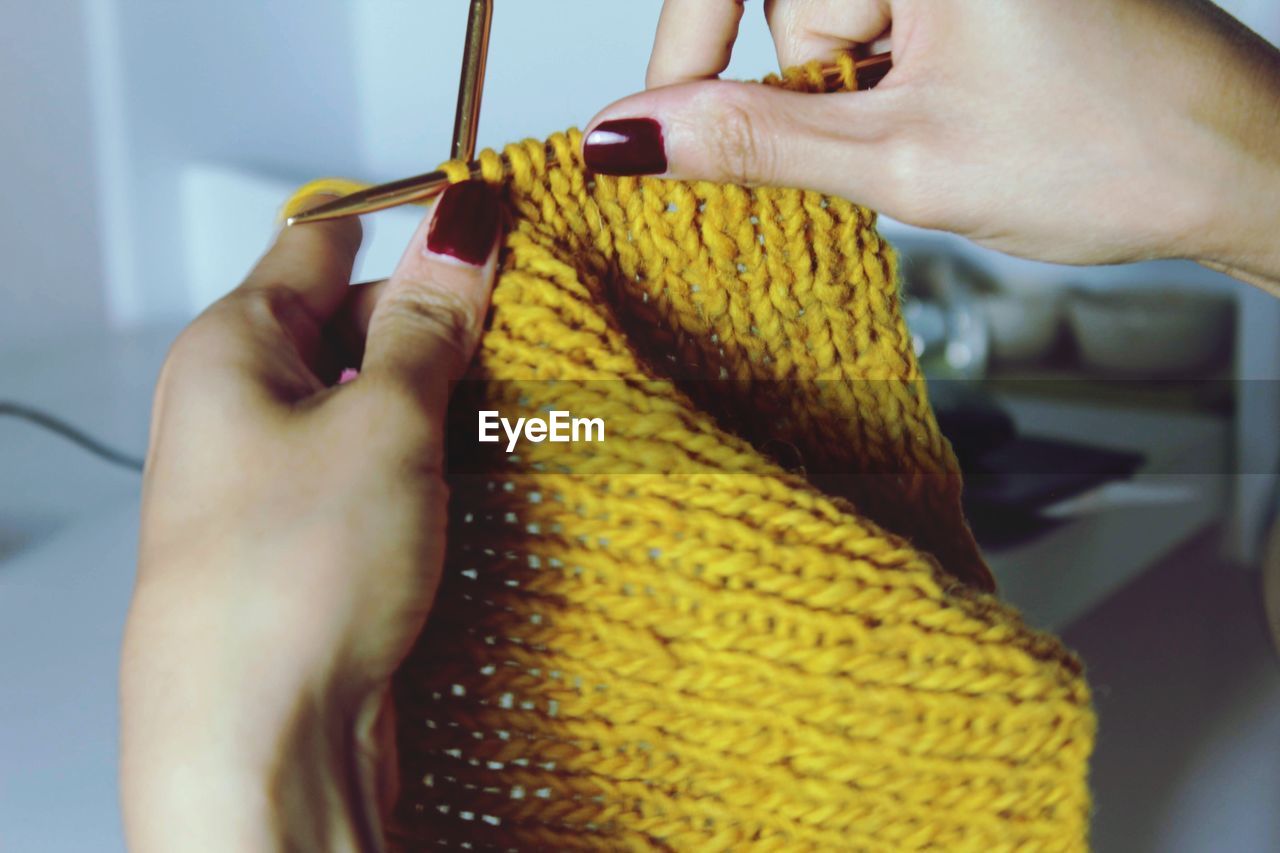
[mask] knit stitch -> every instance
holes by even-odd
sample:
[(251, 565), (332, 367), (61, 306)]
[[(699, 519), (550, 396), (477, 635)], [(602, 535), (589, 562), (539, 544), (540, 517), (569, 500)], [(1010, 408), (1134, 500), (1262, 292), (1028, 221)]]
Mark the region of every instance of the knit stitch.
[[(934, 419), (900, 311), (894, 255), (876, 231), (874, 213), (843, 200), (804, 191), (590, 175), (582, 164), (578, 131), (532, 140), (480, 155), (483, 178), (503, 187), (511, 213), (489, 325), (468, 378), (453, 398), (450, 435), (473, 435), (480, 407), (516, 416), (557, 409), (604, 418), (611, 432), (601, 444), (528, 444), (510, 456), (494, 445), (451, 445), (448, 550), (443, 580), (427, 628), (396, 680), (402, 792), (396, 838), (411, 849), (815, 849), (1076, 850), (1086, 846), (1089, 804), (1085, 772), (1096, 726), (1079, 662), (1053, 638), (1030, 629), (991, 593), (991, 580), (960, 512), (958, 467)], [(823, 78), (812, 65), (765, 82), (818, 92)], [(299, 190), (294, 201), (319, 188), (353, 188), (322, 181)], [(843, 62), (843, 87), (853, 88), (852, 62)], [(445, 166), (455, 181), (467, 176), (463, 163)], [(824, 482), (805, 474), (845, 472)]]

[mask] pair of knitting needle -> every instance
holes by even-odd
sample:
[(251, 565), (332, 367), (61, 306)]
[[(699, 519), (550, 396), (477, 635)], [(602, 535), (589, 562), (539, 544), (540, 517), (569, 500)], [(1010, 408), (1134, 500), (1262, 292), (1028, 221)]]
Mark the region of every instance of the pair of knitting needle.
[[(473, 176), (479, 172), (474, 160), (493, 13), (493, 0), (470, 0), (450, 157), (470, 162)], [(440, 193), (449, 182), (445, 173), (438, 171), (397, 180), (356, 192), (290, 217), (286, 221), (287, 226), (368, 213), (429, 199)]]
[[(453, 136), (452, 158), (469, 162), (471, 177), (479, 177), (480, 168), (474, 157), (493, 9), (493, 0), (471, 0)], [(438, 195), (450, 182), (448, 175), (440, 170), (364, 189), (290, 217), (286, 224), (291, 225), (369, 213), (409, 203), (424, 201)], [(892, 54), (885, 52), (857, 60), (854, 64), (860, 89), (871, 88), (881, 80), (892, 67)], [(840, 70), (833, 65), (822, 69), (829, 86), (840, 80)], [(554, 161), (555, 153), (547, 147), (548, 162)]]

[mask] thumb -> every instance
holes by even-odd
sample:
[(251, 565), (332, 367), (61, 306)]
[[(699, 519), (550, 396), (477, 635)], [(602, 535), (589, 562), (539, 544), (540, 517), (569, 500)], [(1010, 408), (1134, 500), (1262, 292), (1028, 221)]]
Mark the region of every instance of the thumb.
[(451, 382), (462, 376), (474, 352), (480, 336), (495, 272), (497, 239), (500, 227), (500, 208), (496, 191), (483, 181), (470, 180), (448, 186), (422, 223), (397, 267), (380, 294), (370, 316), (361, 375), (368, 377), (379, 376), (416, 395), (432, 410), (444, 407)]
[(881, 207), (889, 190), (883, 159), (894, 130), (899, 93), (875, 91), (820, 94), (794, 92), (754, 83), (699, 81), (649, 90), (612, 103), (592, 120), (584, 137), (583, 156), (588, 169), (604, 175), (649, 175), (755, 186), (788, 186), (845, 196), (872, 207)]

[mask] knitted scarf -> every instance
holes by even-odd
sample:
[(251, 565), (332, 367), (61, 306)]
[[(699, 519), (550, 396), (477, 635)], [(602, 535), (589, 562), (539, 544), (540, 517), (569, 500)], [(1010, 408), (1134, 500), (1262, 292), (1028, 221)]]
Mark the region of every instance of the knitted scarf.
[[(483, 178), (503, 187), (511, 214), (489, 324), (468, 378), (453, 396), (449, 459), (451, 496), (445, 576), (424, 634), (397, 678), (402, 793), (395, 838), (413, 849), (833, 849), (1060, 850), (1086, 847), (1089, 806), (1086, 772), (1096, 726), (1080, 664), (1056, 639), (1030, 629), (990, 592), (993, 584), (960, 512), (958, 467), (934, 419), (901, 312), (894, 257), (867, 209), (813, 192), (590, 175), (581, 161), (577, 130), (481, 154)], [(604, 442), (523, 443), (517, 452), (473, 440), (481, 408), (513, 418), (558, 410), (605, 420)], [(765, 82), (815, 92), (824, 84), (815, 66)], [(468, 169), (456, 161), (444, 167), (459, 181)], [(853, 88), (852, 63), (844, 63), (842, 86)]]

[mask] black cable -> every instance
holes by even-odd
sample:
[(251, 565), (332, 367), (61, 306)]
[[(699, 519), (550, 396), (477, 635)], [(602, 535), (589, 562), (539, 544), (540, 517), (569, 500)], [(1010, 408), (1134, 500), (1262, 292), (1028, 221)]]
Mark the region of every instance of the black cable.
[(73, 426), (51, 415), (20, 403), (0, 400), (0, 416), (11, 416), (27, 421), (52, 432), (74, 443), (83, 449), (113, 464), (138, 472), (143, 470), (143, 460), (108, 446)]

